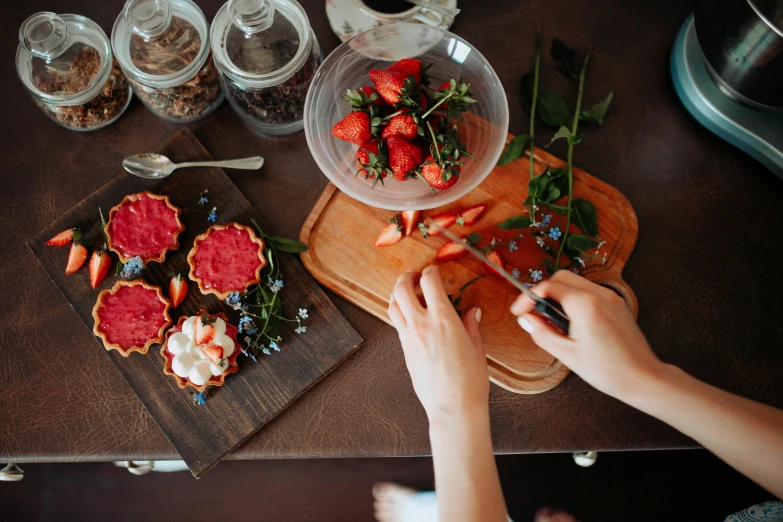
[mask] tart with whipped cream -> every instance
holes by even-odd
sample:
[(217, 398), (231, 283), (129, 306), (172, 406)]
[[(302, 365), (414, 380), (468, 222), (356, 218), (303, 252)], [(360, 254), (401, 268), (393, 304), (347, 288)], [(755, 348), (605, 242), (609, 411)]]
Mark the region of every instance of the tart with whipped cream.
[(187, 259), (190, 266), (189, 278), (197, 283), (202, 294), (212, 293), (223, 301), (232, 292), (244, 292), (249, 286), (260, 283), (262, 270), (268, 263), (263, 253), (265, 242), (256, 236), (252, 228), (236, 223), (230, 223), (226, 225), (214, 225), (195, 239), (193, 247), (189, 253)]
[(169, 314), (170, 302), (164, 297), (160, 288), (148, 284), (141, 280), (128, 281), (119, 279), (113, 287), (102, 291), (98, 296), (92, 312), (94, 320), (94, 334), (102, 339), (105, 350), (117, 350), (126, 358), (133, 352), (146, 354), (151, 344), (163, 342), (165, 329), (172, 324)]
[(126, 264), (131, 258), (140, 257), (144, 265), (151, 261), (162, 263), (168, 251), (179, 249), (178, 236), (185, 228), (180, 219), (181, 210), (172, 204), (169, 197), (158, 195), (146, 191), (126, 196), (118, 205), (111, 209), (105, 231), (108, 238), (108, 248), (118, 254), (121, 261)]
[(164, 373), (173, 376), (181, 388), (191, 386), (203, 392), (207, 386), (222, 386), (227, 375), (238, 371), (237, 358), (241, 351), (237, 338), (238, 328), (228, 323), (227, 317), (222, 313), (209, 315), (203, 310), (196, 315), (188, 317), (184, 316), (166, 334), (166, 340), (160, 351), (165, 360)]

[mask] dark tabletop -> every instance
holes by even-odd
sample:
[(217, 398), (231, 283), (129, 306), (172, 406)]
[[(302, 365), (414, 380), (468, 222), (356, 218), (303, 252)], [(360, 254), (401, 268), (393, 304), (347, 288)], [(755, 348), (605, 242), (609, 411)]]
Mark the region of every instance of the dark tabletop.
[[(495, 68), (509, 95), (512, 134), (528, 130), (519, 102), (518, 79), (531, 65), (533, 30), (537, 21), (547, 37), (557, 36), (582, 49), (596, 45), (587, 80), (586, 100), (591, 103), (614, 91), (614, 102), (604, 127), (592, 128), (576, 152), (575, 164), (618, 188), (633, 204), (639, 219), (639, 239), (623, 275), (640, 299), (639, 323), (660, 357), (715, 385), (779, 407), (783, 406), (783, 324), (780, 320), (783, 248), (780, 238), (783, 183), (761, 165), (700, 127), (678, 108), (669, 75), (668, 58), (675, 35), (692, 8), (687, 2), (600, 0), (573, 2), (544, 0), (464, 1), (453, 31), (475, 45)], [(11, 0), (0, 6), (0, 69), (5, 75), (0, 124), (0, 253), (0, 461), (171, 459), (178, 455), (24, 244), (29, 237), (119, 173), (124, 156), (153, 149), (180, 127), (155, 118), (136, 99), (123, 117), (106, 129), (86, 134), (61, 129), (36, 109), (16, 77), (13, 61), (19, 25), (31, 13), (50, 9), (87, 15), (109, 32), (123, 2)], [(285, 457), (342, 457), (428, 454), (427, 420), (412, 390), (394, 330), (340, 298), (331, 297), (366, 341), (363, 348), (230, 457), (243, 459)], [(597, 392), (573, 374), (551, 392), (533, 396), (515, 395), (492, 385), (491, 400), (493, 442), (498, 453), (691, 447), (694, 443), (661, 423)], [(303, 133), (272, 141), (253, 136), (226, 103), (216, 113), (190, 127), (213, 155), (219, 159), (263, 154), (267, 161), (261, 173), (227, 172), (276, 232), (294, 237), (327, 182), (309, 154)], [(304, 0), (304, 4), (325, 55), (340, 43), (329, 27), (322, 0)], [(544, 75), (548, 85), (567, 90), (547, 58)], [(198, 0), (210, 21), (223, 0)], [(543, 146), (549, 137), (541, 132), (536, 141)]]

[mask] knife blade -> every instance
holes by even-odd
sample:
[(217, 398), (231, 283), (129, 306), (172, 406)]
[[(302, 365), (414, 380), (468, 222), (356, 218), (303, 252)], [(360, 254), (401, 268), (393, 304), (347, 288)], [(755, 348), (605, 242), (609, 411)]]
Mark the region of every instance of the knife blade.
[(424, 221), (426, 225), (434, 227), (447, 238), (455, 242), (463, 244), (466, 250), (474, 256), (493, 269), (516, 288), (532, 300), (535, 304), (535, 311), (550, 321), (567, 334), (569, 331), (570, 322), (561, 305), (551, 298), (543, 298), (534, 293), (522, 283), (515, 279), (502, 267), (492, 261), (480, 251), (462, 239), (433, 220), (425, 219)]

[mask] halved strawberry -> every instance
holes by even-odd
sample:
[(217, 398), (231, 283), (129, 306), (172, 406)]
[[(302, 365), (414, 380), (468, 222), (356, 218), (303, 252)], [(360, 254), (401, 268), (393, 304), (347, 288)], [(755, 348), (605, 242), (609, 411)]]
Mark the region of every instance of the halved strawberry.
[(456, 259), (465, 254), (466, 250), (464, 244), (452, 241), (443, 245), (436, 254), (436, 260), (441, 261), (448, 261)]
[(461, 225), (468, 226), (472, 226), (486, 209), (486, 205), (477, 205), (461, 211), (459, 215), (462, 221)]
[(389, 164), (395, 178), (401, 181), (405, 181), (422, 163), (423, 153), (422, 149), (416, 145), (396, 136), (391, 136), (387, 141)]
[(381, 232), (374, 242), (374, 246), (379, 247), (392, 245), (400, 241), (403, 236), (401, 227), (395, 223), (389, 223)]
[(86, 247), (84, 245), (77, 243), (73, 243), (70, 248), (69, 255), (65, 272), (67, 274), (72, 274), (78, 271), (84, 264), (87, 259), (88, 252)]
[(409, 140), (415, 139), (418, 134), (418, 126), (414, 120), (413, 117), (408, 114), (399, 114), (399, 115), (392, 117), (382, 132), (381, 137), (385, 139), (393, 136), (397, 136)]
[(421, 60), (414, 58), (405, 58), (396, 62), (387, 68), (388, 71), (395, 71), (402, 72), (408, 75), (412, 74), (414, 77), (417, 85), (421, 84), (422, 63)]
[(370, 70), (369, 75), (381, 97), (389, 104), (393, 105), (401, 101), (401, 98), (415, 89), (415, 82), (406, 82), (409, 78), (409, 74), (401, 71), (379, 70)]
[(210, 361), (216, 365), (218, 365), (220, 360), (223, 359), (224, 349), (220, 346), (211, 344), (206, 346), (202, 347), (202, 350), (206, 356)]
[(45, 244), (51, 246), (64, 246), (71, 242), (73, 238), (76, 228), (70, 228), (59, 233), (46, 242)]
[[(491, 251), (487, 256), (488, 259), (500, 267), (505, 269), (503, 261), (500, 255), (497, 251)], [(492, 273), (499, 277), (503, 277), (501, 274), (488, 264), (486, 264), (487, 269)]]
[(402, 223), (404, 231), (404, 235), (410, 235), (417, 226), (419, 221), (420, 211), (416, 210), (408, 210), (406, 211), (402, 211), (401, 214)]
[(372, 138), (369, 114), (362, 111), (353, 111), (344, 118), (333, 126), (331, 131), (334, 136), (340, 139), (359, 145), (366, 143)]
[(216, 322), (214, 318), (210, 319), (205, 312), (199, 317), (197, 318), (195, 328), (195, 343), (198, 345), (207, 344), (215, 338), (215, 331), (213, 323)]
[[(457, 215), (449, 212), (445, 212), (429, 218), (430, 221), (434, 221), (444, 229), (449, 227), (453, 225), (457, 220)], [(431, 225), (427, 229), (427, 235), (432, 236), (440, 234), (441, 230)]]
[(173, 308), (176, 308), (185, 298), (188, 292), (188, 286), (186, 281), (181, 277), (181, 273), (171, 278), (169, 285), (169, 297)]
[(92, 253), (89, 264), (89, 268), (90, 280), (92, 288), (96, 288), (101, 283), (108, 273), (111, 266), (111, 259), (108, 253), (104, 250), (97, 250)]

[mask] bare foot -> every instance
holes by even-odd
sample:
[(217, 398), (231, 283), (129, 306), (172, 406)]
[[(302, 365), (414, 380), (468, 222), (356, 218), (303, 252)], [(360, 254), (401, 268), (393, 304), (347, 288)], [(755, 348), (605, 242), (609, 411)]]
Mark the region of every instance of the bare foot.
[(534, 522), (579, 522), (573, 516), (565, 512), (546, 507), (542, 507), (535, 513)]
[(405, 514), (406, 508), (413, 495), (417, 492), (412, 489), (393, 483), (378, 483), (373, 488), (375, 516), (378, 522), (405, 522)]

